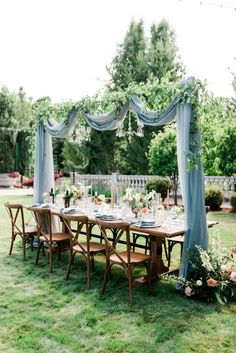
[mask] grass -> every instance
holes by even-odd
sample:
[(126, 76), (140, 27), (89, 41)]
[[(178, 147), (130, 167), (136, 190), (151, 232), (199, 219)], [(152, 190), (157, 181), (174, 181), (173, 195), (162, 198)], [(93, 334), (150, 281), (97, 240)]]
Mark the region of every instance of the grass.
[[(92, 275), (90, 290), (86, 290), (85, 264), (82, 259), (77, 258), (69, 280), (65, 282), (65, 277), (68, 261), (68, 255), (64, 252), (61, 261), (54, 257), (54, 270), (50, 276), (47, 258), (40, 257), (39, 267), (34, 265), (36, 253), (27, 249), (27, 262), (23, 262), (20, 242), (14, 246), (12, 257), (8, 255), (10, 240), (10, 230), (9, 223), (3, 203), (8, 200), (31, 204), (31, 197), (0, 197), (0, 271), (1, 275), (0, 290), (0, 352), (15, 353), (58, 353), (75, 353), (85, 352), (106, 353), (110, 352), (119, 353), (152, 353), (156, 352), (167, 353), (235, 353), (236, 339), (235, 333), (236, 325), (236, 302), (223, 306), (212, 304), (207, 304), (186, 298), (175, 291), (174, 284), (163, 281), (159, 281), (156, 285), (156, 292), (155, 296), (149, 296), (146, 286), (136, 288), (134, 294), (135, 305), (130, 309), (128, 295), (128, 289), (122, 273), (118, 268), (113, 270), (111, 280), (108, 285), (104, 296), (100, 295), (101, 286), (104, 268), (104, 260), (102, 256), (97, 258), (95, 271)], [(229, 248), (236, 245), (236, 214), (209, 213), (208, 219), (218, 220), (223, 244)], [(175, 254), (177, 263), (179, 255), (179, 250), (176, 245)]]

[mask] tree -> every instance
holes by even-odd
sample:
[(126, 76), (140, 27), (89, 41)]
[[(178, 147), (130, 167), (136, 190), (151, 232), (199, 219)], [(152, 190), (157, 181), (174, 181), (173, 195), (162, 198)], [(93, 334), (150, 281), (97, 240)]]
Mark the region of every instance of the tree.
[[(205, 94), (202, 102), (201, 103), (201, 119), (200, 123), (201, 135), (201, 145), (202, 161), (205, 175), (224, 176), (231, 176), (236, 175), (236, 151), (234, 147), (236, 144), (236, 121), (231, 110), (227, 109), (228, 103), (228, 99), (223, 98), (219, 98)], [(177, 175), (176, 152), (176, 145), (175, 132), (171, 127), (166, 127), (164, 131), (154, 135), (154, 138), (151, 142), (149, 150), (149, 171), (153, 174), (173, 176)]]
[(211, 96), (208, 96), (203, 103), (203, 109), (201, 125), (202, 153), (202, 158), (205, 175), (231, 176), (236, 174), (236, 151), (233, 147), (236, 142), (236, 121), (230, 108), (229, 110), (229, 100), (224, 98), (219, 98)]
[(144, 28), (142, 20), (137, 23), (133, 20), (130, 25), (127, 33), (124, 39), (124, 42), (119, 46), (118, 51), (116, 55), (113, 59), (111, 65), (107, 69), (107, 70), (111, 77), (111, 80), (109, 84), (110, 89), (117, 89), (118, 87), (124, 89), (132, 82), (145, 82), (147, 79), (148, 73), (148, 64), (145, 58), (147, 43), (144, 34)]
[(178, 50), (175, 41), (175, 33), (170, 27), (167, 21), (164, 19), (158, 24), (160, 25), (153, 24), (150, 29), (151, 37), (147, 55), (148, 71), (148, 77), (151, 78), (155, 77), (160, 79), (168, 74), (171, 80), (175, 81), (184, 74), (184, 69), (177, 55)]
[(75, 171), (87, 174), (103, 174), (112, 173), (114, 169), (114, 150), (113, 152), (115, 135), (114, 131), (108, 131), (100, 132), (93, 129), (91, 133), (91, 138), (89, 142), (84, 141), (81, 145), (66, 142), (63, 150), (64, 162), (64, 168), (69, 171)]
[(154, 137), (151, 142), (149, 152), (149, 170), (151, 174), (162, 176), (168, 176), (172, 179), (175, 201), (175, 205), (177, 205), (177, 189), (178, 183), (177, 179), (178, 173), (177, 157), (176, 146), (176, 133), (174, 127), (166, 126), (163, 131), (156, 134), (154, 132), (153, 137)]
[(14, 118), (14, 112), (15, 107), (14, 104), (14, 98), (12, 94), (10, 94), (10, 93), (6, 87), (2, 87), (0, 93), (0, 126), (3, 127), (14, 128), (17, 124), (17, 123)]
[(2, 87), (0, 94), (0, 138), (1, 142), (0, 159), (0, 172), (4, 172), (4, 173), (8, 172), (13, 171), (14, 167), (14, 154), (17, 135), (17, 131), (18, 125), (15, 115), (15, 99), (14, 95), (10, 93), (6, 87)]
[(151, 27), (150, 31), (151, 35), (150, 39), (146, 39), (144, 33), (144, 28), (142, 20), (138, 22), (132, 21), (127, 32), (123, 42), (119, 47), (116, 55), (113, 59), (111, 65), (107, 69), (111, 77), (108, 88), (113, 89), (124, 88), (128, 87), (130, 83), (146, 82), (151, 79), (156, 78), (160, 79), (168, 74), (171, 80), (175, 81), (178, 78), (182, 76), (184, 72), (184, 68), (177, 55), (178, 50), (175, 41), (175, 33), (170, 27), (167, 21), (163, 19), (158, 25), (154, 24)]
[[(142, 82), (147, 83), (157, 79), (161, 80), (167, 75), (169, 81), (175, 81), (182, 76), (184, 71), (177, 55), (177, 47), (175, 43), (175, 34), (170, 28), (167, 20), (163, 20), (157, 25), (153, 24), (150, 31), (151, 35), (150, 39), (145, 39), (144, 34), (143, 21), (137, 23), (132, 21), (123, 43), (119, 47), (118, 52), (108, 70), (111, 76), (110, 86), (113, 89), (126, 88), (129, 84)], [(133, 136), (131, 143), (126, 140), (121, 143), (118, 140), (115, 145), (117, 163), (115, 164), (121, 173), (130, 174), (147, 174), (148, 166), (147, 154), (153, 131), (157, 132), (161, 128), (148, 127), (144, 127), (144, 137)], [(134, 115), (132, 120), (134, 123)]]

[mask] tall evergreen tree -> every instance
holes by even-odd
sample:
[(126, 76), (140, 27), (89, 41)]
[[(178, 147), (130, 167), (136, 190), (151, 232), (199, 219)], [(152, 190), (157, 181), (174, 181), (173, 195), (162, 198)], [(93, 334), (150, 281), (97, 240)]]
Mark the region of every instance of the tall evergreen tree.
[(183, 74), (184, 70), (182, 65), (177, 54), (178, 51), (175, 40), (175, 35), (174, 31), (170, 28), (168, 23), (164, 18), (159, 25), (153, 24), (150, 29), (151, 37), (147, 55), (148, 69), (148, 78), (156, 77), (160, 79), (169, 73), (170, 80), (176, 80)]
[(144, 28), (142, 20), (137, 23), (133, 20), (130, 25), (127, 33), (124, 39), (124, 41), (119, 47), (118, 51), (116, 55), (113, 59), (111, 65), (107, 69), (111, 77), (111, 80), (109, 86), (110, 89), (117, 89), (118, 87), (124, 89), (132, 82), (145, 82), (147, 78), (147, 74), (148, 66), (145, 58), (147, 47), (147, 42), (144, 35)]
[[(131, 82), (146, 82), (155, 78), (161, 79), (168, 74), (170, 80), (174, 81), (181, 77), (184, 71), (183, 67), (177, 55), (177, 47), (175, 41), (175, 34), (166, 20), (162, 20), (158, 25), (154, 24), (150, 28), (151, 36), (149, 40), (145, 39), (143, 28), (143, 22), (136, 23), (132, 21), (123, 43), (120, 47), (117, 54), (113, 60), (109, 71), (111, 75), (111, 81), (110, 85), (115, 89), (127, 87)], [(147, 155), (148, 149), (152, 136), (152, 131), (157, 132), (159, 128), (149, 127), (145, 127), (144, 135), (142, 138), (134, 136), (129, 144), (127, 140), (121, 142), (116, 141), (116, 157), (117, 161), (116, 166), (120, 166), (119, 172), (126, 174), (148, 174), (148, 160)]]

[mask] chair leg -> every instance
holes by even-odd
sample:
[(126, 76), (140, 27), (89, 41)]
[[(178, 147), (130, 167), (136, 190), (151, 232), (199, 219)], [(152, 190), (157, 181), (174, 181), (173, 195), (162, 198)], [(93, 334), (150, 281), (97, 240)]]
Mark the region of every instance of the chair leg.
[(95, 265), (94, 256), (92, 256), (91, 265), (92, 263), (92, 270), (94, 273), (95, 269)]
[(58, 259), (61, 260), (61, 243), (59, 242), (57, 243), (58, 247)]
[(133, 292), (132, 277), (132, 270), (130, 269), (128, 269), (128, 274), (127, 272), (128, 278), (129, 290), (130, 300), (130, 304), (132, 307), (133, 303)]
[(9, 254), (10, 256), (12, 254), (13, 246), (13, 244), (15, 240), (16, 236), (12, 234), (12, 238), (10, 247)]
[(50, 269), (50, 273), (52, 273), (52, 263), (53, 249), (51, 244), (50, 243), (49, 250), (49, 255)]
[(24, 235), (23, 234), (22, 240), (23, 254), (23, 260), (26, 260), (26, 239)]
[(30, 238), (31, 250), (33, 253), (33, 245), (34, 239), (34, 235), (31, 235)]
[(106, 285), (108, 281), (109, 277), (109, 273), (111, 265), (109, 264), (107, 264), (106, 267), (104, 275), (103, 285), (102, 290), (102, 294), (104, 294), (106, 287)]
[(133, 234), (133, 251), (135, 251), (136, 243), (137, 239), (135, 234)]
[(150, 295), (153, 295), (154, 293), (154, 283), (151, 278), (151, 263), (149, 260), (145, 265), (147, 273), (148, 285), (148, 287)]
[(71, 254), (68, 268), (66, 276), (66, 280), (68, 280), (71, 269), (72, 264), (73, 264), (75, 253), (75, 252)]
[(171, 241), (168, 241), (168, 267), (170, 267), (171, 259), (171, 253), (173, 246)]
[(167, 262), (168, 260), (169, 262), (168, 251), (166, 243), (166, 239), (164, 238), (163, 240), (164, 250)]
[(35, 265), (38, 265), (38, 262), (40, 253), (40, 249), (43, 244), (43, 243), (39, 241), (38, 244), (37, 253), (36, 258)]
[(42, 251), (44, 257), (45, 255), (45, 253), (44, 242), (42, 244)]
[(91, 261), (89, 253), (86, 257), (87, 269), (87, 289), (90, 289), (90, 271)]
[(149, 241), (148, 236), (147, 238), (146, 236), (145, 247), (145, 254), (147, 254), (148, 250), (149, 248), (150, 250)]
[(181, 247), (180, 256), (180, 260), (181, 262), (183, 251), (183, 243), (181, 243), (180, 245)]

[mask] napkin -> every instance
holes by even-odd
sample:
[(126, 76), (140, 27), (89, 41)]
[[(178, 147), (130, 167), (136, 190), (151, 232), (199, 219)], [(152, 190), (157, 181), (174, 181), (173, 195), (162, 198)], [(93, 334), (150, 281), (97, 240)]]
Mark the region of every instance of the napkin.
[(151, 226), (155, 225), (155, 220), (143, 220), (142, 222), (141, 220), (141, 225), (139, 226)]
[(74, 208), (65, 208), (61, 210), (62, 213), (67, 214), (76, 214), (81, 213), (78, 209)]
[(48, 204), (35, 204), (33, 205), (32, 206), (32, 207), (41, 208), (48, 208), (52, 207)]
[(96, 214), (96, 218), (98, 218), (102, 220), (113, 220), (117, 218), (113, 215), (111, 214), (110, 214)]

